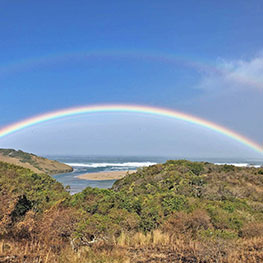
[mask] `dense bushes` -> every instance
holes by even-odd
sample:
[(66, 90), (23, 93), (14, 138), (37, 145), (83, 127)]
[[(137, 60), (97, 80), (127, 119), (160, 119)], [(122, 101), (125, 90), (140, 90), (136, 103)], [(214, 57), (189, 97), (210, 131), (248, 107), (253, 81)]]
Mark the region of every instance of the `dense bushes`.
[[(47, 175), (34, 173), (27, 169), (0, 162), (0, 239), (12, 239), (16, 242), (23, 240), (37, 240), (48, 245), (54, 253), (60, 253), (67, 245), (78, 241), (80, 245), (90, 243), (94, 238), (116, 245), (120, 239), (125, 238), (127, 244), (133, 244), (139, 238), (139, 243), (156, 244), (162, 239), (168, 247), (173, 239), (188, 244), (189, 248), (183, 248), (184, 253), (194, 253), (186, 249), (193, 249), (188, 241), (196, 242), (201, 247), (206, 247), (224, 257), (231, 254), (229, 245), (238, 240), (241, 245), (244, 239), (255, 238), (261, 238), (263, 234), (263, 195), (263, 175), (260, 169), (252, 168), (241, 168), (223, 165), (219, 166), (207, 163), (196, 163), (183, 160), (179, 161), (168, 161), (164, 164), (160, 164), (138, 170), (137, 173), (131, 174), (116, 182), (112, 189), (87, 188), (80, 193), (70, 196), (64, 189), (62, 185)], [(210, 243), (216, 246), (209, 248)], [(203, 256), (201, 249), (198, 253)]]
[(7, 195), (11, 198), (25, 195), (28, 200), (32, 203), (32, 209), (37, 212), (42, 211), (53, 205), (57, 201), (70, 195), (65, 191), (63, 186), (58, 182), (49, 176), (44, 174), (37, 174), (28, 169), (13, 165), (5, 163), (0, 162), (0, 184), (1, 194), (5, 193)]
[[(144, 232), (152, 231), (165, 223), (171, 215), (177, 217), (182, 210), (188, 219), (198, 215), (201, 211), (207, 223), (203, 225), (203, 230), (209, 229), (213, 236), (222, 237), (237, 236), (246, 224), (259, 221), (263, 219), (262, 209), (259, 209), (262, 198), (259, 193), (263, 187), (262, 175), (258, 175), (258, 170), (254, 168), (239, 168), (232, 166), (229, 167), (225, 165), (219, 166), (207, 163), (195, 163), (184, 160), (181, 161), (168, 161), (164, 164), (160, 164), (146, 168), (139, 169), (137, 173), (129, 175), (115, 183), (112, 190), (110, 189), (105, 190), (88, 188), (72, 197), (69, 205), (82, 210), (87, 216), (86, 225), (90, 225), (89, 220), (95, 220), (94, 231), (101, 233), (109, 233), (119, 235), (120, 229), (114, 223), (122, 224), (116, 219), (111, 216), (113, 210), (116, 214), (125, 214), (124, 221), (132, 217), (133, 226), (128, 227), (123, 224), (121, 228), (123, 232), (128, 229), (138, 230)], [(184, 229), (188, 229), (191, 233), (201, 231), (201, 227), (194, 224), (190, 224)], [(106, 221), (112, 230), (110, 232), (105, 224)], [(249, 196), (247, 192), (248, 189), (254, 192)], [(196, 222), (200, 222), (199, 218), (195, 218)], [(202, 236), (207, 236), (205, 231)]]
[(61, 199), (69, 197), (69, 195), (64, 189), (62, 185), (47, 175), (43, 174), (36, 174), (30, 170), (6, 163), (0, 162), (0, 203), (1, 201), (0, 210), (0, 236), (10, 236), (18, 238), (28, 238), (35, 225), (37, 216), (39, 218), (45, 210), (49, 209), (57, 203)]

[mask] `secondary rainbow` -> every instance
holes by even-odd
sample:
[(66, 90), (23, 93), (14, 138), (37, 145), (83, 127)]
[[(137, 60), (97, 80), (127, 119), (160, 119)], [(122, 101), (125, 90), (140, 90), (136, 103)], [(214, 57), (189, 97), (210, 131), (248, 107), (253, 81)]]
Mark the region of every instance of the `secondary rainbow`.
[(211, 73), (220, 72), (217, 68), (211, 65), (200, 62), (193, 58), (187, 57), (182, 56), (167, 52), (161, 52), (157, 50), (149, 51), (151, 50), (127, 49), (99, 49), (97, 50), (92, 50), (72, 51), (60, 52), (51, 54), (47, 54), (43, 56), (27, 58), (7, 63), (0, 63), (0, 77), (2, 75), (26, 71), (33, 69), (35, 70), (38, 66), (45, 66), (51, 65), (66, 64), (70, 63), (75, 60), (80, 60), (97, 59), (95, 58), (110, 59), (112, 58), (117, 59), (134, 59), (142, 61), (145, 60), (145, 61), (156, 62), (158, 61), (167, 64), (174, 64), (195, 69), (198, 71), (202, 70), (202, 71)]
[[(55, 65), (56, 67), (60, 64), (67, 64), (72, 62), (72, 61), (93, 59), (97, 58), (108, 59), (112, 58), (121, 59), (133, 59), (152, 62), (158, 62), (185, 67), (196, 71), (200, 74), (201, 73), (215, 74), (218, 76), (223, 76), (226, 74), (225, 69), (216, 63), (211, 64), (206, 61), (198, 61), (197, 58), (184, 56), (170, 52), (165, 52), (157, 50), (124, 49), (95, 49), (91, 50), (87, 50), (67, 51), (49, 54), (43, 56), (27, 58), (7, 63), (0, 63), (0, 77), (11, 74), (30, 70), (34, 69), (35, 70), (40, 66), (44, 66)], [(237, 74), (237, 72), (232, 72), (235, 74), (231, 74), (231, 80), (246, 85), (257, 88), (262, 88), (262, 83), (252, 77), (249, 77), (244, 74)]]
[(0, 138), (6, 136), (15, 132), (34, 125), (52, 120), (69, 116), (92, 113), (105, 112), (120, 112), (141, 113), (160, 116), (167, 117), (180, 120), (198, 125), (207, 128), (216, 132), (222, 134), (251, 148), (257, 152), (263, 153), (263, 149), (260, 145), (253, 141), (236, 132), (212, 122), (203, 119), (187, 114), (177, 111), (169, 109), (146, 106), (135, 105), (117, 104), (110, 104), (108, 105), (95, 105), (78, 107), (65, 109), (40, 115), (27, 119), (21, 121), (7, 126), (0, 129)]

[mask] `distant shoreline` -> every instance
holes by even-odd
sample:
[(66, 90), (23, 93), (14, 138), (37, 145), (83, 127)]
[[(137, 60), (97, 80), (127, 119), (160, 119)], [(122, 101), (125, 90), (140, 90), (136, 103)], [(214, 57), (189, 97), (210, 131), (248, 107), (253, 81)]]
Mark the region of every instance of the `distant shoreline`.
[(106, 171), (90, 173), (85, 174), (77, 176), (77, 178), (87, 180), (94, 180), (98, 181), (103, 180), (116, 180), (120, 179), (124, 177), (128, 174), (131, 174), (136, 172), (136, 170), (126, 170), (124, 171)]

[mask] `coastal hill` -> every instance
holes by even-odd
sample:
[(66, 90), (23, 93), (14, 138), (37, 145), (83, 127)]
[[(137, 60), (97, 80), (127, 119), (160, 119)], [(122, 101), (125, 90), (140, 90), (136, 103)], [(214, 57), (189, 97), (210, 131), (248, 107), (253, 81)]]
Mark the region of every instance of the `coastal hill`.
[(61, 173), (71, 172), (73, 169), (69, 166), (60, 162), (37, 156), (31, 153), (27, 153), (20, 150), (17, 151), (12, 149), (0, 149), (0, 161), (9, 163), (24, 167), (25, 168), (31, 169), (33, 171), (37, 173), (45, 173), (49, 175), (51, 175)]
[(16, 263), (21, 262), (50, 262), (73, 263), (82, 262), (103, 263), (113, 262), (117, 263), (182, 262), (188, 263), (237, 262), (263, 262), (263, 168), (242, 168), (229, 165), (216, 165), (208, 163), (177, 160), (138, 169), (136, 173), (130, 174), (115, 182), (112, 189), (87, 188), (78, 194), (70, 195), (59, 182), (45, 174), (37, 174), (30, 170), (0, 161), (0, 262)]

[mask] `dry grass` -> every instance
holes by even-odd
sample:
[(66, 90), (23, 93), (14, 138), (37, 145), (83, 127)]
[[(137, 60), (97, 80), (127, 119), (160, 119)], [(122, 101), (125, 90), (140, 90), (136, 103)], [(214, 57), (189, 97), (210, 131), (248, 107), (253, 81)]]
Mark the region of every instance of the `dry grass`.
[(171, 242), (170, 236), (166, 233), (161, 232), (161, 231), (157, 229), (153, 231), (152, 236), (153, 237), (152, 240), (152, 244), (153, 246), (157, 246), (161, 245), (166, 246), (170, 244)]
[(14, 150), (10, 150), (10, 154), (5, 154), (3, 149), (0, 149), (0, 161), (3, 162), (8, 162), (6, 163), (17, 165), (26, 168), (30, 169), (35, 172), (38, 173), (42, 173), (44, 172), (48, 174), (53, 174), (66, 172), (70, 172), (72, 169), (71, 167), (63, 163), (61, 163), (57, 161), (51, 160), (31, 154), (23, 152), (16, 151)]
[(126, 251), (133, 262), (207, 262), (230, 263), (234, 262), (239, 263), (247, 262), (251, 263), (258, 262), (263, 262), (263, 238), (245, 239), (237, 243), (223, 240), (214, 240), (207, 243), (204, 243), (197, 240), (190, 240), (184, 236), (173, 235), (170, 233), (165, 233), (158, 229), (149, 234), (137, 233), (135, 235), (131, 236), (125, 233), (121, 234), (116, 243), (115, 248)]
[(163, 234), (160, 230), (157, 229), (150, 233), (144, 234), (140, 232), (136, 233), (132, 236), (126, 233), (122, 232), (120, 236), (119, 236), (117, 240), (116, 245), (120, 247), (136, 247), (134, 248), (149, 246), (153, 246), (161, 244), (162, 245), (168, 244), (170, 240), (169, 236), (167, 234)]
[(53, 250), (48, 244), (37, 242), (30, 242), (24, 243), (22, 242), (0, 241), (0, 262), (19, 263), (29, 263), (33, 262), (38, 263), (104, 263), (121, 263), (178, 262), (197, 262), (237, 263), (241, 263), (246, 262), (250, 263), (263, 262), (263, 237), (259, 237), (250, 239), (243, 239), (236, 243), (230, 244), (219, 240), (211, 242), (207, 244), (196, 241), (187, 240), (184, 236), (174, 238), (170, 235), (159, 230), (156, 230), (151, 233), (145, 234), (141, 233), (137, 233), (130, 237), (127, 233), (122, 233), (116, 241), (114, 246), (110, 246), (105, 243), (98, 244), (92, 247), (83, 246), (75, 253), (69, 245), (65, 245), (62, 251), (58, 252)]
[(4, 252), (4, 243), (2, 240), (0, 243), (0, 254), (1, 256)]

